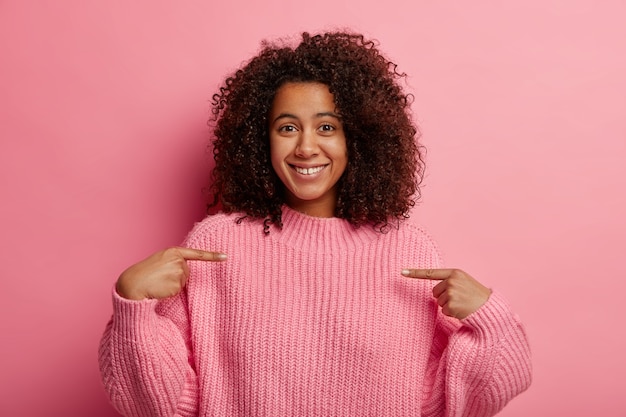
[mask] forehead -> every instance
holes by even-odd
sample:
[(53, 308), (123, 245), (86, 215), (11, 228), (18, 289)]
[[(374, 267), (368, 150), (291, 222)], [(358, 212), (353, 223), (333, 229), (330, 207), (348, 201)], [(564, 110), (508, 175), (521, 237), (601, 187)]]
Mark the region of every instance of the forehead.
[(315, 82), (290, 82), (281, 86), (276, 92), (272, 105), (272, 114), (288, 111), (292, 113), (297, 110), (304, 114), (309, 113), (330, 112), (335, 111), (335, 107), (334, 98), (327, 85)]

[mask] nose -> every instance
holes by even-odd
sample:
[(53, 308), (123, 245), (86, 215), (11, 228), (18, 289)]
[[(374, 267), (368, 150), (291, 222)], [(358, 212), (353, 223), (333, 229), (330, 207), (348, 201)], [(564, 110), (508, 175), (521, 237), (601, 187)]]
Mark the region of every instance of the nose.
[(319, 153), (319, 148), (316, 133), (307, 130), (303, 130), (299, 136), (295, 151), (296, 156), (303, 158), (309, 158), (315, 156)]

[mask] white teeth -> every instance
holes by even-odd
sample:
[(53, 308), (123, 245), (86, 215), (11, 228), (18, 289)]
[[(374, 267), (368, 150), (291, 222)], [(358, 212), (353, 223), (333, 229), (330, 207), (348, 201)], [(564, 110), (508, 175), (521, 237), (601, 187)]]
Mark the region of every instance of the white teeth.
[(324, 167), (325, 166), (320, 166), (312, 168), (305, 168), (297, 167), (296, 165), (295, 170), (300, 174), (307, 175), (311, 175), (320, 172)]

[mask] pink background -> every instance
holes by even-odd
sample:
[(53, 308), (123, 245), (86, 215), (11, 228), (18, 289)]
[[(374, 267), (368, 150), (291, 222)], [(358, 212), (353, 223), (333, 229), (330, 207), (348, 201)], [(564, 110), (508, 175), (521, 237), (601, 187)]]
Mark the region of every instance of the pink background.
[(406, 71), (416, 99), (414, 109), (428, 148), (429, 169), (422, 203), (414, 214), (438, 240), (450, 265), (463, 268), (485, 283), (504, 292), (527, 325), (534, 353), (535, 378), (532, 387), (508, 406), (501, 416), (625, 416), (624, 377), (626, 373), (624, 315), (626, 224), (624, 219), (626, 167), (626, 4), (622, 1), (565, 0), (489, 1), (355, 1), (319, 0), (314, 2), (246, 1), (30, 1), (4, 0), (0, 2), (0, 274), (1, 280), (0, 407), (1, 416), (115, 416), (101, 388), (97, 366), (97, 343), (111, 311), (109, 294), (114, 280), (125, 267), (160, 248), (180, 242), (192, 224), (203, 216), (204, 202), (200, 191), (211, 166), (206, 152), (209, 99), (224, 75), (256, 52), (261, 39), (335, 27), (352, 27), (380, 40), (382, 49)]

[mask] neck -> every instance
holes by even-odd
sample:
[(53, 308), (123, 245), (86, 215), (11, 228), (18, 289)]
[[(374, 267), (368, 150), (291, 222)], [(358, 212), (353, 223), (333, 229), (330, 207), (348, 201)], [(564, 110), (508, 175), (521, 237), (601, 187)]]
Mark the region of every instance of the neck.
[(301, 200), (291, 196), (287, 198), (286, 204), (292, 209), (312, 217), (330, 218), (335, 216), (335, 210), (337, 202), (335, 195), (328, 195), (319, 199), (313, 200)]

